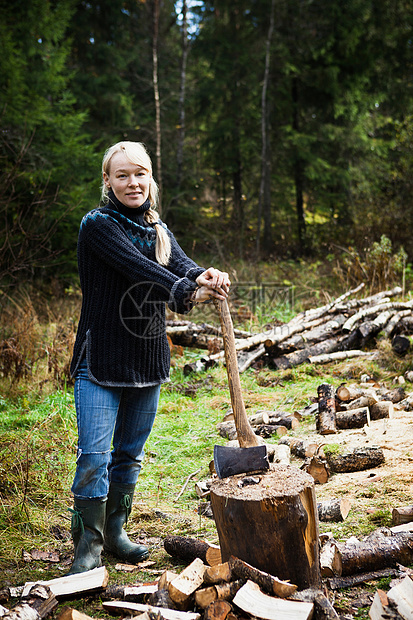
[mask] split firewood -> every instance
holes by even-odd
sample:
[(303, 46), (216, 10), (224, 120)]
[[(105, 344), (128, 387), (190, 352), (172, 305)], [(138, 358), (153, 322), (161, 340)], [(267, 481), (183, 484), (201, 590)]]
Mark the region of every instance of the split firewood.
[[(223, 600), (217, 600), (213, 602), (205, 609), (203, 617), (204, 620), (225, 620), (230, 618), (232, 609), (231, 605), (227, 601)], [(234, 620), (237, 618), (234, 615)]]
[(340, 473), (360, 471), (376, 467), (384, 462), (385, 459), (382, 448), (378, 447), (372, 447), (354, 448), (351, 452), (343, 454), (338, 454), (328, 451), (325, 446), (324, 450), (327, 462), (332, 472), (336, 473)]
[(275, 595), (281, 598), (288, 598), (297, 590), (297, 586), (286, 581), (283, 581), (274, 576), (273, 576), (254, 567), (242, 560), (233, 556), (231, 556), (228, 563), (232, 573), (236, 575), (241, 579), (252, 581), (262, 588), (266, 592), (269, 594)]
[(307, 588), (309, 589), (302, 590), (294, 594), (292, 598), (295, 600), (314, 603), (314, 617), (320, 620), (339, 620), (339, 616), (328, 599), (322, 591), (314, 588)]
[(93, 620), (91, 617), (75, 609), (68, 607), (67, 607), (59, 614), (58, 619), (59, 620)]
[(200, 613), (182, 611), (166, 608), (156, 607), (139, 603), (124, 601), (107, 601), (102, 603), (103, 608), (110, 613), (116, 613), (124, 615), (138, 615), (133, 613), (136, 612), (141, 613), (150, 612), (159, 613), (161, 617), (167, 620), (200, 620)]
[(346, 544), (340, 547), (342, 559), (342, 575), (345, 576), (357, 573), (377, 570), (386, 567), (392, 567), (399, 563), (407, 565), (413, 562), (413, 535), (409, 533), (400, 533), (387, 536), (376, 536), (373, 540), (370, 536), (367, 540), (353, 544)]
[(127, 586), (123, 585), (112, 585), (105, 589), (100, 598), (107, 600), (112, 599), (121, 599), (141, 602), (145, 602), (144, 598), (155, 592), (158, 588), (158, 583), (152, 583), (150, 584), (144, 584)]
[(317, 504), (318, 514), (319, 520), (324, 522), (341, 522), (346, 519), (350, 510), (351, 506), (351, 502), (346, 498), (335, 498), (330, 500), (326, 500)]
[(247, 583), (238, 591), (233, 600), (234, 604), (246, 612), (253, 616), (267, 620), (286, 620), (290, 618), (294, 618), (294, 620), (308, 620), (313, 616), (314, 604), (305, 602), (281, 599), (269, 596), (261, 591), (258, 585), (251, 581), (247, 581)]
[(394, 411), (394, 407), (393, 403), (389, 400), (385, 401), (379, 401), (370, 407), (370, 420), (377, 420), (385, 418), (389, 418), (389, 419), (393, 418)]
[(398, 525), (410, 522), (413, 522), (413, 505), (396, 508), (392, 509), (392, 521), (394, 525)]
[(197, 481), (194, 486), (197, 495), (201, 500), (209, 495), (210, 491), (211, 480), (206, 480), (204, 481)]
[(170, 555), (178, 558), (186, 562), (190, 562), (199, 557), (204, 563), (211, 566), (222, 563), (220, 549), (218, 545), (215, 545), (205, 541), (193, 538), (189, 538), (180, 536), (167, 536), (164, 541), (164, 550)]
[(338, 429), (362, 428), (366, 425), (369, 426), (371, 418), (369, 409), (366, 405), (356, 409), (350, 409), (346, 411), (336, 413), (336, 425)]
[(95, 590), (106, 587), (108, 583), (109, 577), (106, 567), (102, 566), (86, 572), (79, 574), (68, 575), (47, 581), (27, 582), (24, 587), (22, 595), (23, 597), (27, 595), (33, 585), (38, 584), (48, 586), (56, 597), (70, 595), (91, 590)]
[(58, 603), (54, 594), (51, 589), (43, 585), (35, 584), (30, 589), (30, 590), (23, 600), (11, 609), (6, 611), (2, 616), (6, 620), (39, 620), (46, 617), (57, 607)]
[(191, 597), (198, 588), (202, 585), (206, 566), (200, 558), (195, 558), (192, 563), (183, 570), (174, 580), (169, 583), (168, 591), (171, 598), (178, 608), (185, 610), (188, 608)]
[(336, 541), (330, 538), (322, 547), (320, 553), (320, 557), (321, 575), (324, 577), (340, 576), (342, 573), (342, 565), (341, 554), (338, 548)]
[(204, 583), (207, 584), (213, 585), (224, 581), (227, 582), (231, 581), (232, 576), (232, 572), (228, 562), (226, 562), (214, 566), (206, 567), (204, 575)]
[(322, 384), (317, 387), (318, 399), (318, 412), (316, 422), (316, 427), (318, 432), (323, 435), (328, 434), (332, 434), (337, 432), (334, 390), (333, 386), (329, 384)]
[(413, 581), (408, 575), (399, 584), (391, 588), (387, 594), (388, 599), (393, 605), (395, 607), (402, 618), (412, 620), (413, 618)]
[(236, 593), (244, 584), (246, 580), (239, 580), (227, 583), (218, 584), (205, 588), (200, 589), (195, 592), (195, 601), (198, 607), (205, 609), (213, 602), (217, 600), (232, 600)]
[(398, 613), (395, 609), (391, 609), (389, 605), (389, 601), (386, 592), (380, 589), (377, 589), (374, 595), (372, 604), (369, 611), (369, 618), (372, 620), (399, 620), (400, 617)]
[(174, 572), (169, 570), (165, 570), (160, 577), (158, 583), (158, 588), (159, 590), (163, 589), (167, 589), (169, 588), (169, 584), (178, 576), (178, 574)]
[(327, 460), (317, 452), (311, 457), (306, 458), (303, 464), (300, 469), (306, 472), (312, 476), (316, 484), (325, 484), (328, 480), (330, 476), (330, 468)]

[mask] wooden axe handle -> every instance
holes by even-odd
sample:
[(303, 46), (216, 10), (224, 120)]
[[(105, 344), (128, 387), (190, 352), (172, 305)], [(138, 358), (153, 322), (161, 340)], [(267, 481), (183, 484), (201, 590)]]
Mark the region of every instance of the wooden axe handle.
[(214, 299), (214, 303), (217, 309), (220, 319), (222, 331), (226, 364), (231, 402), (234, 415), (238, 439), (241, 448), (245, 448), (261, 445), (248, 420), (243, 400), (240, 381), (234, 335), (232, 321), (227, 300), (222, 300)]

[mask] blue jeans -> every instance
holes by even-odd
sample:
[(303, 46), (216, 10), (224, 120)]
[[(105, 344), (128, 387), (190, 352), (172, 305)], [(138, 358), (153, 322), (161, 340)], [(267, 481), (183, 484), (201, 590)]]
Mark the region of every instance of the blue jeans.
[(160, 385), (139, 388), (133, 387), (106, 387), (95, 384), (88, 377), (87, 365), (84, 358), (78, 369), (75, 382), (75, 398), (78, 432), (78, 444), (76, 470), (72, 491), (76, 499), (105, 499), (111, 482), (135, 485), (138, 478), (144, 454), (144, 446), (153, 426), (159, 399)]

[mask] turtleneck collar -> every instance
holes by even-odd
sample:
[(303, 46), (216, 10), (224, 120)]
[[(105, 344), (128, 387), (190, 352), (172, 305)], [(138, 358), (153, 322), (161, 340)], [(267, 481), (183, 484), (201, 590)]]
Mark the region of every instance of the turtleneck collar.
[(150, 208), (150, 203), (149, 198), (139, 207), (129, 207), (120, 202), (117, 198), (111, 189), (108, 193), (108, 197), (109, 205), (113, 205), (114, 208), (123, 215), (132, 220), (136, 222), (138, 218), (139, 219), (143, 218), (144, 213)]

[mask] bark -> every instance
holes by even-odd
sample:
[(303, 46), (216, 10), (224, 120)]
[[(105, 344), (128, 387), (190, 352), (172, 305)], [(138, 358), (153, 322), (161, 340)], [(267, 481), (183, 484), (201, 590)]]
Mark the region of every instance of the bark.
[(340, 553), (336, 543), (334, 540), (328, 540), (323, 546), (320, 553), (320, 559), (321, 573), (323, 577), (331, 577), (335, 575), (341, 575), (342, 569), (341, 553)]
[(159, 613), (164, 620), (199, 620), (201, 616), (197, 613), (188, 612), (152, 606), (144, 604), (125, 601), (108, 601), (102, 603), (103, 608), (112, 614), (113, 613), (132, 616), (136, 616), (141, 613), (150, 612)]
[(318, 412), (316, 420), (316, 427), (318, 432), (323, 435), (337, 433), (335, 404), (334, 389), (332, 385), (328, 384), (322, 384), (317, 387), (318, 399)]
[(178, 558), (186, 562), (192, 562), (195, 558), (199, 558), (206, 564), (212, 565), (221, 563), (219, 547), (198, 539), (179, 536), (167, 536), (164, 541), (164, 550), (170, 555)]
[(388, 576), (395, 577), (399, 576), (400, 572), (397, 568), (386, 568), (375, 571), (373, 571), (356, 575), (336, 577), (327, 580), (328, 585), (331, 590), (344, 589), (342, 588), (352, 587), (366, 582), (378, 580)]
[(380, 401), (370, 406), (370, 416), (371, 420), (377, 420), (385, 418), (392, 418), (394, 411), (394, 404), (390, 401)]
[(314, 602), (314, 618), (318, 620), (339, 620), (339, 616), (328, 599), (321, 590), (311, 588), (296, 593), (292, 598), (306, 602)]
[(391, 345), (392, 349), (397, 356), (403, 357), (410, 351), (411, 343), (408, 337), (401, 335), (397, 335), (392, 338)]
[(311, 357), (331, 353), (338, 350), (340, 347), (340, 338), (335, 337), (302, 349), (283, 356), (271, 359), (271, 364), (278, 369), (288, 369), (309, 361)]
[(160, 8), (160, 0), (153, 0), (153, 35), (152, 48), (153, 70), (153, 82), (155, 109), (155, 121), (156, 143), (156, 169), (157, 181), (159, 189), (158, 209), (160, 217), (162, 217), (162, 191), (163, 187), (162, 176), (162, 148), (161, 144), (162, 140), (161, 131), (161, 123), (160, 102), (158, 76), (158, 48), (159, 30)]
[(285, 425), (267, 424), (263, 424), (255, 427), (255, 434), (259, 436), (264, 438), (268, 438), (274, 435), (282, 436), (288, 434), (288, 429)]
[(383, 463), (385, 459), (384, 458), (383, 449), (376, 447), (365, 447), (363, 448), (355, 448), (352, 452), (345, 454), (335, 454), (326, 452), (326, 460), (332, 472), (337, 473), (351, 472), (360, 471), (376, 467)]
[(282, 437), (279, 442), (281, 444), (285, 444), (289, 446), (292, 454), (297, 457), (304, 459), (308, 457), (312, 457), (317, 451), (320, 456), (324, 455), (318, 444), (305, 442), (302, 440), (291, 437)]

